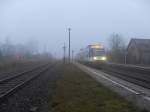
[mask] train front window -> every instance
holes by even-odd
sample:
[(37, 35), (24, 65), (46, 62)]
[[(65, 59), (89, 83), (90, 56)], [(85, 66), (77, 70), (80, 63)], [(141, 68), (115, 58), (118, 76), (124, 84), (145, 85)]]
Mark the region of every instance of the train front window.
[(105, 55), (105, 51), (103, 50), (93, 50), (93, 55), (96, 56), (104, 56)]

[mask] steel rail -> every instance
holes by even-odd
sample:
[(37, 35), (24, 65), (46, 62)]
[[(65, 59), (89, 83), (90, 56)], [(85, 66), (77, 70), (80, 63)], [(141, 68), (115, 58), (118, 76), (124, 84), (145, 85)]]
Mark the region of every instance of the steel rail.
[(110, 75), (112, 75), (119, 78), (135, 84), (141, 86), (145, 88), (150, 89), (150, 69), (148, 68), (132, 66), (133, 67), (129, 66), (126, 66), (118, 64), (110, 64), (100, 65), (96, 64), (91, 66), (90, 64), (88, 65), (88, 64), (86, 65), (97, 69), (99, 69), (104, 72)]
[(135, 84), (141, 86), (145, 88), (150, 89), (150, 81), (149, 81), (145, 79), (145, 80), (141, 78), (142, 79), (134, 77), (128, 75), (124, 72), (120, 72), (116, 70), (107, 70), (109, 69), (105, 70), (104, 69), (102, 70), (105, 74), (106, 73), (110, 75), (112, 75), (119, 78), (127, 81)]
[(39, 65), (41, 66), (35, 67), (30, 69), (17, 74), (12, 76), (8, 76), (5, 78), (0, 79), (0, 84), (1, 84), (8, 81), (18, 77), (25, 74), (37, 69), (38, 69), (42, 66), (45, 66), (45, 64), (43, 65)]
[(111, 63), (105, 63), (108, 65), (117, 66), (129, 68), (132, 68), (140, 70), (149, 70), (150, 72), (150, 67), (145, 66), (141, 66), (130, 64), (125, 64)]
[[(40, 66), (30, 70), (22, 73), (22, 75), (20, 72), (20, 74), (10, 78), (8, 78), (4, 80), (1, 81), (4, 82), (0, 84), (0, 86), (4, 84), (5, 85), (6, 83), (6, 85), (8, 84), (9, 85), (9, 82), (14, 81), (15, 83), (13, 84), (15, 85), (11, 84), (10, 83), (10, 87), (8, 87), (8, 89), (4, 87), (0, 92), (3, 94), (0, 94), (0, 103), (4, 102), (7, 98), (13, 94), (26, 85), (31, 81), (38, 77), (39, 76), (43, 73), (46, 72), (49, 68), (53, 68), (51, 67), (55, 65), (53, 64), (50, 66), (49, 64), (45, 64), (45, 65)], [(15, 81), (19, 80), (19, 78), (24, 78), (22, 77), (28, 75), (26, 74), (30, 74), (30, 77), (25, 79), (21, 79), (20, 82), (15, 82)], [(30, 73), (32, 73), (33, 72), (32, 76)], [(38, 72), (38, 73), (35, 72), (39, 71)]]

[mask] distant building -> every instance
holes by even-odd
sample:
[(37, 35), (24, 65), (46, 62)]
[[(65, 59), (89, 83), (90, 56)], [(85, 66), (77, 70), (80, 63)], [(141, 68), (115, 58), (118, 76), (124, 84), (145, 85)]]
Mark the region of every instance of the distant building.
[(127, 48), (127, 62), (133, 64), (150, 64), (150, 39), (131, 39)]

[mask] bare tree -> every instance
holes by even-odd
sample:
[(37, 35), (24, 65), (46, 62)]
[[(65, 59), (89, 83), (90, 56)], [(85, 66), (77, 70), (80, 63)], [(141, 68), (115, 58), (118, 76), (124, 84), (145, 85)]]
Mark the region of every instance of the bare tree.
[(38, 42), (35, 40), (32, 40), (28, 41), (28, 42), (24, 44), (22, 48), (25, 50), (24, 55), (24, 56), (28, 58), (32, 58), (34, 55), (38, 53)]
[(3, 56), (6, 58), (11, 58), (14, 51), (13, 52), (14, 47), (11, 42), (10, 38), (8, 36), (5, 40), (4, 44), (3, 44), (1, 49), (2, 49)]
[(3, 61), (21, 60), (32, 59), (36, 60), (37, 59), (52, 59), (52, 57), (51, 53), (48, 52), (38, 53), (38, 42), (34, 40), (31, 41), (31, 40), (24, 44), (15, 44), (11, 42), (9, 37), (7, 37), (3, 43), (0, 43), (0, 62)]
[(109, 49), (108, 56), (110, 61), (120, 63), (124, 63), (125, 61), (126, 46), (125, 43), (123, 36), (119, 34), (115, 34), (115, 33), (111, 35), (109, 39)]

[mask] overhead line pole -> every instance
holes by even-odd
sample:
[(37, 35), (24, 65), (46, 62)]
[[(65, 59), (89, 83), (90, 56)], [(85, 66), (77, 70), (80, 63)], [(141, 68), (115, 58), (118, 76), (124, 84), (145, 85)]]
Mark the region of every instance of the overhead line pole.
[(71, 29), (72, 28), (68, 28), (69, 34), (69, 50), (68, 48), (69, 51), (69, 55), (68, 53), (69, 57), (68, 56), (69, 59), (69, 64), (70, 62), (70, 49), (71, 45), (70, 38), (71, 33), (70, 35)]
[(74, 50), (72, 50), (72, 63), (74, 60)]
[(65, 64), (66, 61), (66, 55), (65, 57), (66, 53), (66, 47), (65, 42), (63, 47), (64, 53), (64, 60), (63, 58)]

